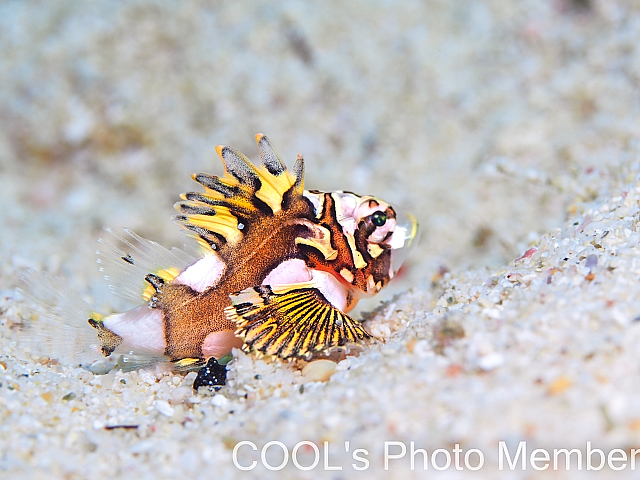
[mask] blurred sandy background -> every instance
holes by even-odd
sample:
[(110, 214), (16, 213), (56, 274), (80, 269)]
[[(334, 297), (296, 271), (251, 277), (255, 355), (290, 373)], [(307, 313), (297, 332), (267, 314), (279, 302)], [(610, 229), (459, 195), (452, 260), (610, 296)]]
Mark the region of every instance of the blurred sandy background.
[[(350, 190), (379, 196), (416, 214), (422, 227), (422, 241), (407, 270), (412, 281), (431, 275), (437, 267), (495, 264), (522, 252), (531, 232), (544, 232), (564, 218), (566, 205), (577, 196), (589, 196), (588, 186), (572, 183), (577, 170), (606, 167), (610, 150), (623, 148), (640, 126), (638, 116), (638, 3), (588, 0), (502, 2), (323, 2), (321, 6), (303, 2), (3, 2), (0, 8), (0, 209), (6, 234), (2, 236), (3, 269), (27, 262), (69, 277), (88, 270), (95, 281), (94, 241), (103, 225), (126, 226), (167, 246), (183, 243), (179, 230), (168, 219), (179, 193), (199, 188), (189, 177), (195, 171), (222, 173), (214, 147), (221, 143), (233, 145), (255, 160), (258, 152), (252, 136), (259, 131), (269, 135), (282, 157), (291, 164), (299, 152), (306, 156), (308, 188)], [(0, 278), (5, 288), (13, 282), (10, 274)]]
[(0, 290), (13, 289), (24, 266), (48, 271), (67, 279), (72, 288), (104, 310), (118, 307), (118, 301), (109, 296), (95, 264), (96, 240), (103, 226), (125, 226), (166, 246), (183, 244), (183, 237), (169, 219), (179, 193), (199, 188), (189, 177), (195, 172), (223, 173), (214, 146), (228, 143), (257, 161), (254, 133), (266, 133), (289, 166), (300, 152), (307, 162), (306, 188), (375, 194), (419, 217), (423, 238), (391, 293), (416, 285), (426, 288), (441, 265), (455, 272), (474, 266), (496, 266), (520, 256), (539, 235), (560, 225), (577, 202), (593, 199), (604, 177), (636, 148), (640, 122), (640, 3), (632, 0), (406, 1), (284, 1), (94, 2), (33, 0), (0, 2)]

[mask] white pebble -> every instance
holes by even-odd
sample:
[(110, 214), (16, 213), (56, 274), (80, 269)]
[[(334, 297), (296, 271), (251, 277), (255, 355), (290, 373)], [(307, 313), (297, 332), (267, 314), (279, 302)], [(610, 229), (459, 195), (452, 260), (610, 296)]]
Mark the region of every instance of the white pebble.
[(504, 359), (502, 355), (498, 353), (493, 353), (482, 356), (478, 359), (477, 363), (479, 367), (483, 370), (488, 371), (492, 370), (500, 366), (504, 363)]
[(335, 372), (337, 367), (336, 363), (332, 361), (322, 359), (324, 360), (317, 360), (307, 364), (302, 370), (302, 374), (305, 381), (309, 382), (318, 381), (328, 381)]
[(390, 325), (377, 323), (371, 326), (371, 333), (374, 337), (379, 338), (387, 338), (391, 335), (391, 331), (389, 326)]
[(433, 349), (431, 347), (428, 341), (423, 339), (416, 342), (413, 348), (413, 354), (420, 358), (424, 358), (429, 357), (434, 355)]
[(150, 385), (152, 385), (156, 383), (156, 376), (152, 373), (148, 371), (142, 370), (139, 373), (140, 376), (142, 381), (149, 384)]
[(181, 386), (172, 391), (171, 393), (169, 402), (173, 405), (181, 404), (188, 399), (193, 396), (193, 387)]
[(161, 400), (155, 400), (153, 403), (154, 408), (160, 413), (168, 417), (172, 417), (174, 413), (174, 409), (167, 401)]
[(226, 406), (228, 403), (228, 399), (224, 396), (220, 394), (215, 394), (211, 400), (211, 404), (215, 406), (222, 407)]

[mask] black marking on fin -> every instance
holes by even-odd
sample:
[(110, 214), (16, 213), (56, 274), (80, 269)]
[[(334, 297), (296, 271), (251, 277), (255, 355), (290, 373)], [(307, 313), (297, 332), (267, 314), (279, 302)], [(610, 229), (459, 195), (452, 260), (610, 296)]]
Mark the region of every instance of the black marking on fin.
[(262, 183), (259, 178), (251, 167), (249, 159), (241, 153), (232, 147), (224, 146), (221, 151), (221, 155), (226, 167), (226, 170), (234, 177), (243, 184), (250, 186), (254, 192), (260, 189)]
[(217, 212), (213, 208), (198, 206), (191, 205), (183, 203), (178, 203), (177, 206), (178, 210), (186, 215), (201, 215), (214, 216)]
[[(229, 202), (222, 200), (214, 199), (205, 195), (197, 192), (189, 192), (184, 195), (184, 197), (186, 200), (194, 202), (200, 202), (213, 207), (218, 206), (222, 206), (229, 207)], [(249, 217), (254, 213), (250, 210), (242, 207), (234, 203), (233, 208), (238, 214), (243, 215)], [(183, 203), (178, 203), (182, 208)], [(180, 209), (181, 212), (186, 213)]]
[(237, 311), (238, 315), (243, 315), (252, 311), (253, 310), (257, 309), (257, 308), (253, 303), (249, 302), (245, 302), (235, 305), (236, 313)]
[(215, 206), (221, 204), (219, 200), (213, 199), (201, 193), (195, 192), (188, 192), (185, 194), (185, 198), (190, 201), (198, 201), (210, 205)]
[(237, 194), (237, 189), (224, 184), (217, 176), (203, 173), (198, 173), (193, 176), (194, 180), (202, 185), (207, 188), (218, 192), (224, 196), (228, 198), (232, 197)]
[(284, 163), (277, 153), (276, 153), (267, 137), (263, 134), (258, 143), (262, 165), (273, 175), (276, 176), (280, 175), (286, 171), (286, 167)]
[(145, 275), (145, 279), (148, 283), (152, 285), (157, 292), (160, 292), (161, 287), (165, 284), (165, 281), (160, 277), (154, 274), (149, 273), (151, 274)]
[[(204, 240), (211, 245), (214, 250), (215, 250), (225, 243), (226, 243), (226, 239), (221, 235), (217, 233), (201, 227), (191, 224), (185, 223), (181, 223), (184, 227), (196, 233)], [(184, 221), (188, 220), (180, 216), (175, 216), (174, 219), (179, 222)]]
[(304, 164), (304, 160), (302, 155), (298, 155), (296, 160), (290, 172), (296, 177), (296, 181), (293, 187), (296, 188), (301, 188), (303, 186), (305, 169)]
[(126, 256), (122, 256), (121, 259), (128, 263), (132, 265), (134, 265), (134, 260), (132, 256), (128, 253), (127, 252)]

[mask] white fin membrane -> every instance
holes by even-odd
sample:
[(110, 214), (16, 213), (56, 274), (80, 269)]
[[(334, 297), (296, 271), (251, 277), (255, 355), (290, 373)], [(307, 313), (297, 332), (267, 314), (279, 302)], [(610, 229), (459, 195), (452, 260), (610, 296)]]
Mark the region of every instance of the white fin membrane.
[(102, 358), (96, 330), (87, 323), (92, 311), (87, 303), (74, 293), (56, 277), (46, 273), (29, 270), (21, 279), (25, 286), (17, 290), (29, 300), (24, 306), (30, 317), (23, 325), (21, 329), (20, 342), (29, 346), (34, 354), (47, 355), (51, 358), (56, 358), (65, 363), (85, 363)]
[[(89, 364), (96, 360), (105, 358), (100, 351), (100, 344), (96, 330), (87, 322), (94, 314), (92, 308), (59, 279), (51, 274), (29, 270), (21, 279), (25, 287), (17, 289), (25, 298), (24, 308), (28, 316), (22, 324), (19, 341), (30, 348), (34, 355), (46, 355), (67, 364)], [(205, 255), (201, 249), (187, 247), (183, 250), (176, 248), (169, 250), (155, 242), (145, 239), (126, 229), (105, 228), (102, 238), (98, 240), (106, 248), (97, 251), (100, 271), (104, 272), (111, 292), (139, 304), (143, 298), (142, 293), (147, 285), (145, 275), (167, 268), (175, 268), (181, 271)], [(133, 350), (126, 353), (115, 351), (120, 357), (116, 365), (123, 370), (146, 368), (165, 371), (172, 370), (189, 370), (169, 363), (166, 357)]]
[[(89, 318), (95, 315), (89, 305), (65, 285), (60, 279), (47, 273), (29, 270), (21, 279), (25, 287), (16, 289), (25, 299), (23, 307), (28, 316), (21, 325), (18, 339), (19, 343), (30, 348), (31, 352), (37, 356), (45, 355), (57, 359), (63, 364), (71, 364), (88, 366), (97, 360), (104, 360), (96, 330), (88, 322)], [(159, 371), (181, 370), (168, 362), (167, 358), (161, 355), (147, 353), (143, 351), (133, 350), (126, 353), (116, 351), (113, 355), (117, 368), (127, 371), (143, 368)]]
[(131, 354), (120, 354), (117, 363), (117, 368), (124, 371), (129, 371), (142, 369), (151, 370), (155, 372), (183, 372), (196, 371), (203, 366), (201, 365), (193, 366), (189, 365), (183, 366), (170, 362), (167, 357), (154, 355), (146, 355), (142, 353), (135, 353)]
[(114, 229), (110, 228), (104, 228), (102, 237), (97, 241), (106, 247), (96, 251), (101, 272), (105, 273), (105, 278), (108, 282), (109, 289), (112, 293), (121, 297), (138, 303), (143, 299), (142, 294), (148, 284), (145, 279), (146, 275), (166, 268), (175, 268), (181, 271), (202, 257), (202, 253), (194, 248), (187, 247), (183, 250), (173, 247), (170, 251), (156, 242), (142, 238), (130, 230), (123, 228)]

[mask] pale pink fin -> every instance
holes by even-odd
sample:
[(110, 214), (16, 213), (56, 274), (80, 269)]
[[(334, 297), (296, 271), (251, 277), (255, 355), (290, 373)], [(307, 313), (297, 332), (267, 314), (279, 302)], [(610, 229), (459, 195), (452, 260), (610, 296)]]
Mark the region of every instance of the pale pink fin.
[(304, 260), (298, 259), (291, 259), (283, 262), (269, 273), (262, 283), (264, 285), (275, 285), (290, 284), (308, 282), (312, 280), (312, 275)]
[(150, 308), (146, 303), (133, 309), (123, 313), (108, 316), (103, 319), (104, 326), (114, 333), (122, 338), (122, 343), (115, 351), (115, 353), (124, 353), (135, 352), (139, 354), (144, 353), (163, 356), (166, 346), (166, 341), (164, 329), (164, 320), (162, 311), (157, 309)]
[(238, 348), (242, 347), (243, 341), (235, 335), (234, 330), (224, 330), (209, 334), (205, 339), (202, 346), (202, 353), (204, 358), (208, 358), (213, 357), (218, 359), (230, 353), (233, 348)]

